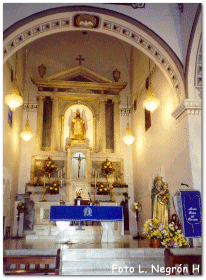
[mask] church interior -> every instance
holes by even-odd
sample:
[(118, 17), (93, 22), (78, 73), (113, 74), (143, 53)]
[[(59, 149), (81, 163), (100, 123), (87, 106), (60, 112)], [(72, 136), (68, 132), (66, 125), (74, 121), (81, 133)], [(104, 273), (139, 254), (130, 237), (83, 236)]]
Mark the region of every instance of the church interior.
[[(159, 226), (170, 228), (171, 221), (180, 232), (185, 230), (179, 212), (180, 191), (201, 195), (202, 181), (201, 157), (202, 137), (201, 131), (202, 93), (202, 5), (198, 3), (93, 4), (49, 3), (4, 3), (3, 78), (3, 252), (6, 263), (13, 256), (40, 258), (60, 252), (58, 269), (50, 273), (65, 275), (133, 275), (152, 275), (165, 274), (168, 270), (158, 271), (158, 265), (165, 267), (168, 259), (180, 256), (183, 264), (187, 255), (185, 272), (200, 272), (202, 240), (199, 231), (180, 241), (174, 240), (177, 246), (163, 244), (153, 249), (146, 228), (147, 221), (159, 221)], [(38, 273), (49, 274), (40, 270), (37, 262)], [(66, 209), (73, 212), (66, 217)], [(84, 210), (82, 219), (78, 209)], [(196, 222), (193, 228), (200, 225)], [(27, 264), (22, 271), (28, 269)]]

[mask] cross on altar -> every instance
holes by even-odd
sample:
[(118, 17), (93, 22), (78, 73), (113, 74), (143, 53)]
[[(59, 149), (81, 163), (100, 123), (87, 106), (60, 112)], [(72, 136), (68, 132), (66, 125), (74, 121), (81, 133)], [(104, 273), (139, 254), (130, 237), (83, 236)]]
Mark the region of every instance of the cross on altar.
[(79, 60), (79, 65), (81, 65), (81, 61), (85, 61), (85, 58), (82, 58), (80, 54), (78, 59), (78, 57), (77, 56), (76, 60)]

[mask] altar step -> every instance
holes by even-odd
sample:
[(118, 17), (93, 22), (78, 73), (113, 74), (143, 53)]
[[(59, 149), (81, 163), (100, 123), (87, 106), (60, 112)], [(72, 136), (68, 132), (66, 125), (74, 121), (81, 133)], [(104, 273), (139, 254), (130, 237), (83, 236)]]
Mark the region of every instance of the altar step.
[(160, 268), (164, 268), (164, 249), (154, 249), (150, 248), (140, 249), (134, 249), (122, 248), (120, 249), (78, 249), (62, 250), (61, 263), (61, 274), (64, 275), (122, 275), (126, 276), (133, 275), (164, 275), (164, 272), (156, 272)]
[[(101, 242), (102, 234), (102, 228), (100, 225), (86, 226), (82, 226), (82, 227), (81, 231), (78, 226), (71, 226), (67, 229), (69, 229), (69, 234), (68, 234), (67, 230), (60, 235), (62, 236), (58, 236), (58, 230), (56, 225), (35, 225), (33, 231), (27, 232), (24, 233), (27, 242), (32, 241), (30, 242), (37, 240), (48, 240), (63, 243), (61, 242), (78, 243), (92, 242), (99, 243)], [(131, 241), (133, 238), (130, 234), (120, 235), (117, 231), (116, 233), (114, 232), (115, 243), (116, 242), (127, 242)]]

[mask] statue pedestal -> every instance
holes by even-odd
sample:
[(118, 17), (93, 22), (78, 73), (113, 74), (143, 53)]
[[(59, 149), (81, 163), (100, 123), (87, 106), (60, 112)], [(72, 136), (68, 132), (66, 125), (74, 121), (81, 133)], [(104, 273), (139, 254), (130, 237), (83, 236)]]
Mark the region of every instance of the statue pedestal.
[(90, 179), (91, 175), (91, 162), (90, 158), (91, 148), (84, 143), (79, 142), (75, 142), (72, 146), (68, 146), (66, 147), (67, 153), (67, 169), (66, 192), (66, 201), (69, 202), (74, 202), (74, 200), (77, 196), (77, 192), (83, 199), (89, 199), (89, 194), (87, 193), (91, 193), (91, 183)]

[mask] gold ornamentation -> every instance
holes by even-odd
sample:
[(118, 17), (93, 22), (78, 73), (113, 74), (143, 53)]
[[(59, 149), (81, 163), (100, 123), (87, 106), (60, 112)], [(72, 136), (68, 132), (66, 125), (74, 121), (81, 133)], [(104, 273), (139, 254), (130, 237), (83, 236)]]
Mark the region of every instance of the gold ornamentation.
[(94, 28), (94, 27), (96, 24), (96, 18), (94, 16), (86, 14), (82, 14), (78, 16), (77, 16), (76, 20), (76, 24), (78, 27), (89, 28)]
[(75, 142), (86, 143), (85, 138), (86, 140), (86, 131), (84, 119), (80, 117), (80, 113), (77, 109), (76, 113), (76, 117), (72, 117), (71, 133), (70, 138), (72, 139), (70, 143), (71, 147)]

